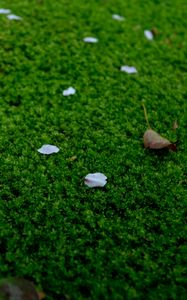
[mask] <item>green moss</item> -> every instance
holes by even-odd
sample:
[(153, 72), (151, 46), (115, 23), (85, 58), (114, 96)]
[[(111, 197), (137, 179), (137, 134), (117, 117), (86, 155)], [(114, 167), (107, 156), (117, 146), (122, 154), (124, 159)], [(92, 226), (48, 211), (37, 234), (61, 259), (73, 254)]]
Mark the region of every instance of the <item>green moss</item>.
[[(44, 0), (44, 5), (34, 1), (1, 1), (1, 6), (22, 17), (22, 21), (11, 21), (0, 14), (0, 55), (1, 59), (0, 76), (1, 83), (0, 96), (0, 124), (1, 128), (0, 143), (0, 252), (0, 277), (20, 276), (32, 280), (46, 292), (47, 300), (76, 299), (164, 299), (184, 300), (187, 294), (185, 278), (185, 242), (186, 172), (185, 163), (187, 143), (186, 138), (186, 73), (187, 9), (185, 1), (136, 1), (111, 0), (107, 1), (55, 1)], [(142, 137), (146, 127), (141, 101), (145, 101), (152, 128), (170, 140), (177, 141), (178, 152), (150, 151), (143, 148)], [(103, 172), (108, 178), (108, 184), (102, 189), (89, 189), (84, 184), (84, 176), (92, 172)], [(56, 145), (61, 149), (59, 153), (46, 157), (38, 153), (37, 149), (47, 142)], [(152, 42), (146, 40), (142, 31), (157, 27), (159, 33)], [(120, 65), (134, 65), (138, 70), (137, 74), (131, 75), (120, 72)], [(63, 98), (62, 90), (74, 86), (78, 92), (73, 96)], [(82, 38), (92, 36), (99, 38), (98, 44), (84, 44)], [(119, 13), (127, 19), (123, 22), (117, 22), (110, 17), (114, 13)], [(180, 127), (174, 132), (171, 127), (176, 119)], [(73, 161), (68, 160), (75, 154), (78, 158)]]

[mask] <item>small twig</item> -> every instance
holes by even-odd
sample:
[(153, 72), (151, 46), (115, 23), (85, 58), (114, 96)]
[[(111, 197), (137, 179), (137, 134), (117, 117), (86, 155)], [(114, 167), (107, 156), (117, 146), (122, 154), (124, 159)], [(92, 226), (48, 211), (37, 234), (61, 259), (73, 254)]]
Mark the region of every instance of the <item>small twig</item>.
[(150, 126), (147, 114), (146, 108), (143, 102), (142, 104), (144, 112), (145, 119), (149, 129), (151, 129), (151, 126)]

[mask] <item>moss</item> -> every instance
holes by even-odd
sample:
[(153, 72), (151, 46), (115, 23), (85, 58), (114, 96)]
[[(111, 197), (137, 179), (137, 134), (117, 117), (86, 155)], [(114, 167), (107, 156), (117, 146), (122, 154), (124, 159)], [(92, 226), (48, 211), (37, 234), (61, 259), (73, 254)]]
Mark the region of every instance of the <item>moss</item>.
[[(45, 291), (48, 299), (152, 299), (186, 299), (185, 264), (185, 238), (186, 174), (185, 161), (187, 144), (185, 138), (186, 82), (187, 76), (185, 64), (186, 51), (187, 21), (185, 1), (136, 1), (111, 0), (107, 1), (52, 1), (46, 0), (42, 5), (35, 1), (7, 1), (1, 3), (2, 7), (9, 8), (16, 14), (23, 17), (22, 21), (11, 21), (0, 15), (1, 34), (0, 39), (1, 68), (0, 113), (1, 124), (0, 147), (1, 154), (0, 159), (0, 252), (1, 277), (19, 276), (31, 279)], [(146, 102), (151, 127), (170, 140), (177, 141), (178, 152), (149, 151), (143, 148), (142, 138), (146, 125), (141, 104), (142, 99)], [(91, 172), (103, 172), (108, 178), (108, 184), (102, 189), (89, 189), (84, 184), (84, 176)], [(47, 157), (39, 154), (37, 150), (44, 143), (56, 144), (61, 150), (58, 154)], [(159, 33), (151, 43), (144, 38), (143, 29), (157, 28)], [(134, 65), (138, 70), (137, 74), (131, 75), (120, 72), (120, 65)], [(70, 86), (76, 87), (77, 93), (69, 97), (62, 97), (62, 90)], [(86, 35), (99, 38), (99, 44), (86, 44), (81, 41)], [(119, 13), (127, 19), (123, 22), (117, 22), (111, 18), (111, 13)], [(171, 127), (176, 119), (180, 127), (174, 132)], [(78, 158), (73, 161), (68, 159), (74, 155)]]

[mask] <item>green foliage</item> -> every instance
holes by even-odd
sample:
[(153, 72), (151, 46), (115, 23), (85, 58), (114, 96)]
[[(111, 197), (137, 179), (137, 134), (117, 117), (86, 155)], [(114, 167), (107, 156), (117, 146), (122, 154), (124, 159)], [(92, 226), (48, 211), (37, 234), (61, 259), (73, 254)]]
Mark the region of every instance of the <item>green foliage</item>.
[[(185, 218), (186, 196), (186, 173), (185, 162), (187, 145), (185, 112), (186, 108), (186, 83), (187, 9), (185, 1), (136, 1), (111, 0), (107, 1), (63, 0), (44, 0), (43, 4), (33, 0), (1, 1), (1, 6), (22, 17), (23, 21), (10, 21), (4, 15), (0, 15), (0, 55), (1, 59), (0, 74), (0, 126), (1, 130), (0, 141), (0, 277), (23, 277), (32, 280), (46, 292), (47, 300), (78, 299), (113, 299), (184, 300), (187, 294), (185, 270), (186, 236)], [(146, 103), (151, 127), (157, 132), (177, 144), (178, 152), (155, 152), (143, 148), (143, 134), (147, 128), (141, 104), (142, 100)], [(108, 178), (108, 184), (102, 189), (89, 189), (84, 184), (84, 176), (93, 172), (103, 172)], [(59, 153), (46, 157), (38, 153), (37, 149), (46, 143), (53, 144), (61, 149)], [(143, 36), (143, 30), (157, 27), (159, 33), (151, 43)], [(139, 73), (131, 75), (120, 72), (120, 65), (134, 65)], [(69, 97), (62, 97), (62, 91), (70, 86), (76, 87), (77, 93)], [(82, 38), (92, 36), (99, 38), (98, 44), (84, 44)], [(110, 17), (117, 12), (127, 19), (123, 22), (117, 22)], [(178, 119), (179, 128), (173, 132), (172, 125)], [(68, 159), (74, 155), (78, 158), (72, 161)]]

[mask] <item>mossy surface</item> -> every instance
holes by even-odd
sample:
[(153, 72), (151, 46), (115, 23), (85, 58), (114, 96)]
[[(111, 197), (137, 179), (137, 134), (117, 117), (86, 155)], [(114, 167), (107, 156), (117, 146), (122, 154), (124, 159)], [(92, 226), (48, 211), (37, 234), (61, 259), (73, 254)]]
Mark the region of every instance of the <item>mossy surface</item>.
[[(15, 276), (31, 279), (46, 292), (47, 300), (77, 299), (112, 300), (134, 299), (159, 300), (182, 300), (187, 298), (186, 279), (186, 232), (185, 221), (186, 197), (186, 123), (187, 69), (186, 65), (187, 27), (187, 2), (181, 0), (173, 1), (75, 0), (44, 0), (43, 4), (33, 0), (1, 1), (1, 7), (8, 8), (15, 14), (22, 17), (21, 21), (10, 21), (4, 15), (0, 15), (0, 172), (0, 278)], [(141, 104), (143, 100), (146, 106), (152, 128), (171, 141), (177, 141), (178, 152), (159, 151), (144, 150), (142, 138), (146, 125)], [(103, 172), (109, 180), (104, 188), (90, 189), (84, 185), (84, 176), (96, 172)], [(44, 144), (54, 144), (60, 148), (60, 153), (45, 157), (36, 151)], [(152, 42), (146, 39), (143, 32), (154, 27), (159, 31)], [(136, 66), (138, 73), (130, 75), (119, 71), (122, 65)], [(72, 85), (78, 91), (74, 96), (64, 97), (62, 91)], [(87, 44), (82, 41), (87, 36), (98, 37), (99, 43)], [(114, 12), (127, 18), (124, 22), (115, 21), (111, 17)], [(180, 127), (175, 132), (172, 128), (175, 119)]]

